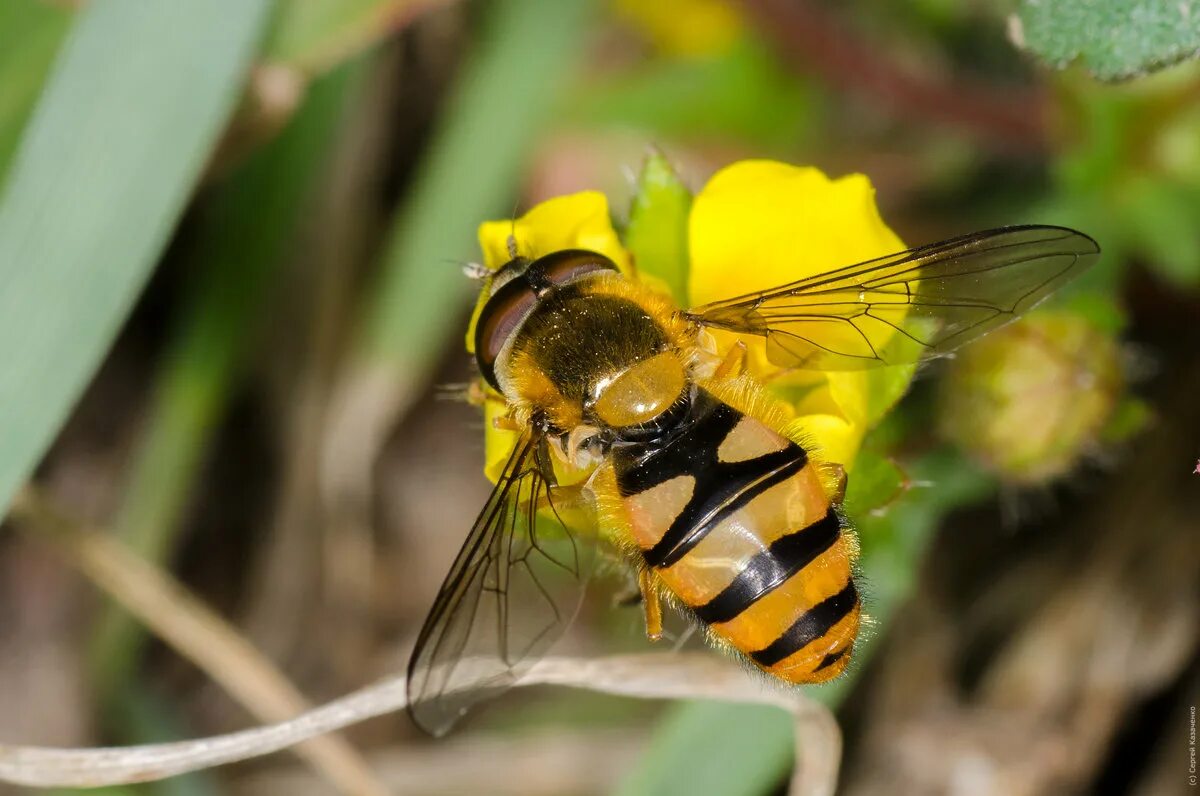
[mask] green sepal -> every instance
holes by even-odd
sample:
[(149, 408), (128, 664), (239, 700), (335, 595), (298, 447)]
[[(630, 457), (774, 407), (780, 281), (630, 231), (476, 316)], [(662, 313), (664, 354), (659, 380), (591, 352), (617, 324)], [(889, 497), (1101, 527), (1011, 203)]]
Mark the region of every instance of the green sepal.
[(631, 254), (638, 274), (660, 280), (668, 289), (680, 307), (688, 306), (688, 219), (693, 195), (663, 154), (654, 151), (646, 159), (639, 174), (627, 225), (624, 231), (624, 244)]
[(907, 491), (909, 483), (908, 475), (889, 457), (877, 451), (865, 449), (857, 457), (852, 476), (848, 478), (846, 494), (843, 503), (846, 513), (852, 517), (861, 517), (870, 514), (880, 515)]

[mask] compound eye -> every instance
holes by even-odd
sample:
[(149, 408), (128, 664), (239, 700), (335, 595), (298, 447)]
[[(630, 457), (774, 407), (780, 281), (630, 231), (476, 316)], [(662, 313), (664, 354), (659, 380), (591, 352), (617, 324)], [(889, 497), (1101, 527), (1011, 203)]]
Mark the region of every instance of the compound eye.
[(535, 292), (524, 279), (514, 279), (501, 287), (485, 304), (476, 325), (475, 342), (476, 358), (482, 374), (493, 388), (500, 390), (494, 371), (495, 363), (503, 346), (533, 308), (537, 300)]
[(599, 272), (618, 270), (616, 264), (610, 259), (603, 255), (593, 251), (577, 249), (568, 249), (559, 251), (539, 258), (531, 267), (529, 276), (532, 281), (537, 281), (547, 286), (560, 286), (571, 282), (582, 276)]

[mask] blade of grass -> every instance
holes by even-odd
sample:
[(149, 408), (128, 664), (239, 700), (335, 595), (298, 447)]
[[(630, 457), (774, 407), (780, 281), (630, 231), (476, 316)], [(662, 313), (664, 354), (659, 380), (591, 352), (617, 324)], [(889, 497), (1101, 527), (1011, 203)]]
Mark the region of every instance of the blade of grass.
[(699, 794), (765, 794), (773, 792), (783, 779), (794, 758), (792, 722), (778, 711), (758, 705), (709, 702), (687, 702), (672, 707), (653, 734), (651, 742), (632, 768), (632, 772), (615, 792), (619, 796), (638, 794), (692, 793)]
[(17, 150), (0, 203), (0, 406), (0, 507), (4, 507), (43, 454), (104, 354), (156, 261), (233, 106), (268, 9), (267, 0), (179, 0), (169, 3), (144, 3), (139, 0), (108, 0), (86, 5), (69, 35)]
[[(172, 558), (181, 519), (210, 439), (219, 425), (262, 312), (272, 277), (278, 269), (305, 204), (327, 158), (342, 111), (363, 69), (359, 65), (339, 70), (314, 83), (303, 106), (282, 134), (254, 157), (220, 189), (201, 217), (194, 258), (199, 266), (197, 277), (163, 357), (144, 431), (136, 451), (127, 487), (112, 529), (136, 554), (156, 564)], [(111, 607), (100, 616), (89, 650), (93, 684), (102, 700), (122, 689), (132, 672), (144, 635), (123, 611)]]
[(13, 153), (39, 93), (73, 17), (69, 8), (36, 0), (9, 0), (0, 5), (0, 86), (4, 87), (0, 94), (0, 185), (2, 185)]

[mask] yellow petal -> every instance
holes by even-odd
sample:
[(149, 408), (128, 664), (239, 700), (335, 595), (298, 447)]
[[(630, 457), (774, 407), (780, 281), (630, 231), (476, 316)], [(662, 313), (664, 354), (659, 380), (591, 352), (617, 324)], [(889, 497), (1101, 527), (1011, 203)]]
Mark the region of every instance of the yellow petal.
[(517, 220), (487, 221), (480, 226), (479, 239), (484, 256), (484, 265), (495, 271), (509, 260), (508, 241), (510, 235), (516, 239), (518, 254), (531, 259), (563, 249), (576, 248), (596, 251), (612, 259), (624, 272), (628, 268), (628, 257), (611, 223), (607, 199), (601, 192), (586, 191), (550, 199), (535, 206)]
[(862, 371), (818, 374), (815, 382), (798, 386), (790, 384), (777, 387), (772, 391), (789, 402), (794, 412), (796, 426), (807, 441), (815, 445), (819, 456), (828, 461), (841, 464), (850, 472), (864, 436), (869, 426), (866, 413), (868, 384)]
[(874, 190), (866, 176), (855, 174), (831, 180), (818, 169), (753, 159), (733, 164), (714, 175), (695, 199), (689, 222), (689, 240), (692, 263), (689, 284), (691, 302), (697, 305), (769, 288), (904, 249), (902, 242), (881, 220), (874, 202)]
[(519, 434), (514, 431), (499, 429), (494, 424), (495, 419), (507, 414), (507, 408), (502, 401), (485, 401), (484, 410), (485, 429), (484, 436), (485, 462), (485, 475), (493, 483), (497, 482), (519, 439)]
[(852, 423), (864, 425), (868, 422), (867, 403), (867, 393), (871, 389), (867, 371), (845, 371), (827, 373), (830, 395), (838, 407), (842, 416)]
[(852, 470), (852, 466), (862, 442), (865, 431), (865, 427), (853, 423), (838, 415), (828, 414), (805, 414), (796, 419), (795, 425), (803, 437), (815, 443), (815, 451), (822, 461), (842, 464), (848, 473)]
[[(883, 222), (874, 203), (874, 190), (866, 176), (855, 174), (831, 180), (818, 169), (760, 160), (738, 162), (716, 173), (695, 199), (689, 221), (691, 269), (688, 281), (692, 306), (771, 288), (904, 249), (903, 243)], [(830, 460), (850, 467), (867, 427), (869, 378), (863, 372), (797, 373), (782, 377), (778, 369), (767, 361), (763, 339), (745, 339), (749, 349), (748, 366), (751, 373), (767, 381), (792, 402), (798, 415)], [(727, 333), (715, 333), (720, 348), (735, 338)]]

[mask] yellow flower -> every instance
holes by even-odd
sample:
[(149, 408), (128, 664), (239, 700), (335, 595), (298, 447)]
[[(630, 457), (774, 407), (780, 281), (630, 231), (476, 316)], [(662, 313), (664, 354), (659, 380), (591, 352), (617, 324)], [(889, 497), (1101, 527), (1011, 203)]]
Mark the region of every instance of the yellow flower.
[[(875, 206), (873, 187), (864, 175), (852, 175), (832, 180), (816, 169), (768, 161), (742, 161), (719, 171), (694, 199), (688, 219), (689, 271), (689, 303), (694, 306), (780, 285), (904, 249), (902, 242), (882, 221)], [(851, 469), (866, 431), (906, 389), (912, 368), (890, 368), (882, 378), (877, 371), (783, 373), (766, 359), (764, 342), (757, 338), (741, 338), (749, 347), (748, 370), (788, 403), (801, 430), (822, 449), (823, 458)], [(629, 256), (612, 226), (603, 194), (585, 192), (540, 203), (519, 220), (486, 222), (479, 231), (486, 265), (495, 269), (508, 260), (507, 240), (514, 233), (523, 256), (535, 256), (564, 248), (588, 248), (606, 254), (628, 274)], [(502, 404), (490, 402), (487, 416), (486, 473), (495, 481), (515, 443), (516, 434), (495, 429), (491, 419), (503, 412)], [(730, 333), (713, 332), (722, 351), (739, 338)], [(468, 349), (474, 337), (468, 332)]]
[[(771, 288), (904, 249), (903, 243), (881, 220), (874, 202), (874, 190), (866, 176), (855, 174), (832, 180), (816, 168), (760, 160), (737, 162), (714, 175), (695, 199), (689, 219), (689, 299), (693, 306)], [(788, 396), (804, 431), (821, 446), (825, 458), (851, 469), (866, 430), (895, 400), (885, 400), (883, 406), (871, 406), (876, 377), (871, 371), (805, 372), (783, 374), (766, 360), (764, 340), (748, 337), (750, 373)], [(716, 332), (723, 349), (738, 339), (730, 333)], [(903, 369), (897, 374), (907, 386), (912, 369)]]

